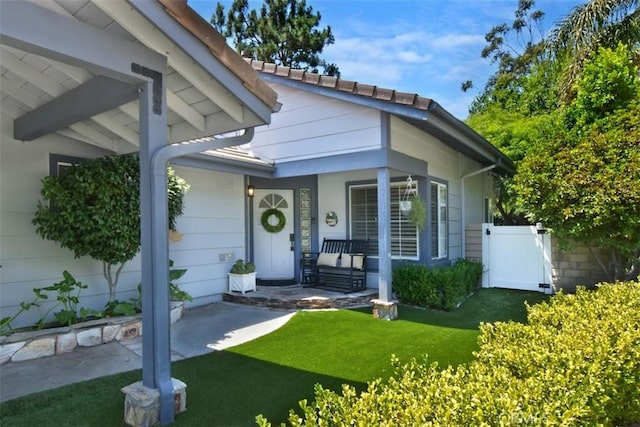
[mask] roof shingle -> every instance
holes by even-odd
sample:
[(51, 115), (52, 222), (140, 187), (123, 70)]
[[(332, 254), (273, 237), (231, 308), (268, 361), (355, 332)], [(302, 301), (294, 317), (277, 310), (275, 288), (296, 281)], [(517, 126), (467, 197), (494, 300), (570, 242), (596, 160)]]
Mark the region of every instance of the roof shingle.
[(245, 58), (244, 60), (256, 71), (281, 77), (324, 88), (334, 89), (339, 91), (383, 101), (389, 102), (422, 110), (429, 110), (432, 101), (430, 98), (422, 97), (415, 93), (401, 92), (391, 89), (374, 86), (354, 81), (345, 80), (332, 76), (327, 76), (302, 70), (267, 62)]

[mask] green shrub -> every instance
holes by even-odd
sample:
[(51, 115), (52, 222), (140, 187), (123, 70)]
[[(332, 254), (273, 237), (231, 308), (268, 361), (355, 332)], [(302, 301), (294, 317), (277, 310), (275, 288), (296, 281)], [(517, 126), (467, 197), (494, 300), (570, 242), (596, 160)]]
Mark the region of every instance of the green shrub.
[(255, 272), (255, 265), (252, 263), (245, 263), (243, 259), (238, 259), (231, 268), (230, 273), (235, 274), (247, 274)]
[(400, 301), (408, 304), (441, 309), (452, 310), (470, 294), (477, 285), (482, 275), (482, 264), (461, 259), (453, 265), (448, 267), (441, 267), (430, 269), (421, 264), (407, 263), (394, 268), (392, 275), (393, 290)]
[[(558, 294), (547, 302), (530, 307), (527, 325), (513, 322), (486, 324), (481, 327), (480, 346), (474, 361), (467, 365), (442, 369), (435, 364), (415, 360), (402, 366), (394, 357), (395, 373), (386, 384), (379, 379), (369, 383), (367, 390), (359, 394), (350, 386), (343, 386), (342, 393), (336, 393), (316, 385), (314, 402), (301, 401), (299, 414), (291, 410), (288, 422), (292, 426), (356, 425), (360, 426), (497, 425), (521, 426), (626, 425), (640, 420), (640, 282), (599, 285), (597, 291), (588, 291), (580, 287), (575, 295)], [(262, 426), (271, 425), (263, 416), (257, 416), (257, 423)]]
[(479, 363), (506, 368), (518, 380), (540, 384), (543, 395), (554, 396), (563, 402), (566, 408), (583, 408), (584, 412), (580, 418), (581, 424), (593, 425), (604, 422), (625, 422), (640, 421), (640, 282), (624, 284), (598, 286), (597, 292), (590, 292), (580, 287), (575, 295), (559, 294), (546, 302), (532, 307), (528, 313), (529, 327), (513, 323), (482, 326), (480, 340), (481, 349), (477, 355)]

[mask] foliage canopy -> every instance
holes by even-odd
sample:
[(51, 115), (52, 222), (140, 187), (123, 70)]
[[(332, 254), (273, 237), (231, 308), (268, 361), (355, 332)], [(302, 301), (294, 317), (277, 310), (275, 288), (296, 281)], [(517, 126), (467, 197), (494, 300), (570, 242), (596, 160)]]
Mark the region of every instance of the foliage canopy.
[(223, 5), (218, 3), (210, 22), (216, 30), (229, 39), (238, 53), (245, 57), (318, 73), (321, 67), (326, 75), (339, 76), (338, 66), (323, 61), (319, 56), (325, 46), (335, 43), (330, 26), (318, 30), (321, 17), (319, 12), (314, 13), (313, 8), (306, 5), (306, 0), (265, 0), (259, 11), (254, 9), (249, 10), (249, 0), (235, 0), (226, 13)]
[(576, 96), (573, 102), (564, 109), (566, 127), (544, 144), (535, 144), (520, 165), (514, 181), (520, 205), (533, 217), (551, 226), (559, 237), (601, 246), (610, 250), (611, 260), (598, 260), (611, 281), (637, 277), (640, 264), (640, 81), (637, 67), (633, 66), (625, 46), (621, 45), (615, 50), (601, 49), (600, 54), (587, 64), (576, 87)]
[[(59, 176), (48, 176), (42, 179), (41, 196), (32, 222), (36, 227), (36, 232), (45, 239), (56, 241), (63, 247), (71, 250), (77, 258), (87, 256), (103, 262), (103, 273), (109, 285), (110, 303), (114, 300), (118, 276), (123, 265), (134, 257), (140, 250), (140, 175), (139, 158), (137, 154), (109, 156), (88, 160), (73, 168), (69, 172)], [(169, 228), (175, 230), (177, 216), (182, 214), (184, 194), (188, 191), (189, 185), (168, 167)]]
[[(514, 223), (527, 217), (530, 222), (543, 221), (563, 241), (577, 241), (610, 249), (610, 260), (597, 259), (609, 280), (633, 279), (640, 270), (640, 244), (638, 199), (640, 178), (638, 174), (638, 110), (640, 106), (640, 81), (638, 76), (640, 11), (636, 0), (592, 0), (574, 9), (550, 34), (551, 39), (528, 43), (520, 56), (512, 59), (508, 40), (522, 36), (523, 22), (541, 23), (541, 14), (523, 12), (533, 10), (533, 1), (520, 1), (513, 25), (498, 26), (487, 35), (488, 46), (482, 54), (492, 53), (494, 61), (500, 59), (500, 66), (470, 110), (469, 124), (513, 159), (518, 167), (515, 178), (498, 179), (496, 206), (504, 223)], [(570, 91), (565, 86), (571, 81)]]

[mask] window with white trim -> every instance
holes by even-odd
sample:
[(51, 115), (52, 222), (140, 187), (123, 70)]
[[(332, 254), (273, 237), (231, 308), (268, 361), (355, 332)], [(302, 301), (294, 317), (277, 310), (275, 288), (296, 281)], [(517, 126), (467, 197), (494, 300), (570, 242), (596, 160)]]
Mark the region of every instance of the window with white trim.
[[(369, 243), (370, 256), (378, 256), (378, 201), (376, 184), (366, 184), (349, 186), (350, 208), (350, 222), (351, 230), (350, 234), (352, 239), (367, 239)], [(419, 259), (419, 233), (417, 227), (409, 222), (406, 216), (400, 213), (400, 201), (405, 191), (406, 186), (405, 182), (391, 183), (390, 193), (391, 227), (391, 254), (393, 259), (406, 259), (415, 260)]]
[(431, 255), (432, 259), (442, 259), (447, 257), (448, 253), (448, 235), (447, 237), (448, 205), (447, 203), (448, 197), (447, 185), (439, 182), (431, 181), (431, 213), (430, 217), (431, 225)]

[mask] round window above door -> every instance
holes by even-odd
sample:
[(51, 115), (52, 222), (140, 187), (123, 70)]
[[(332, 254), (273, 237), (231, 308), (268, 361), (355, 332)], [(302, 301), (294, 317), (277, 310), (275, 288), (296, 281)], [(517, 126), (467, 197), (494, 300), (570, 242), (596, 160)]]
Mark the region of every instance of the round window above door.
[(262, 209), (263, 208), (267, 209), (272, 208), (280, 208), (284, 209), (288, 208), (288, 202), (284, 197), (279, 194), (275, 193), (271, 193), (264, 196), (260, 201), (258, 207)]

